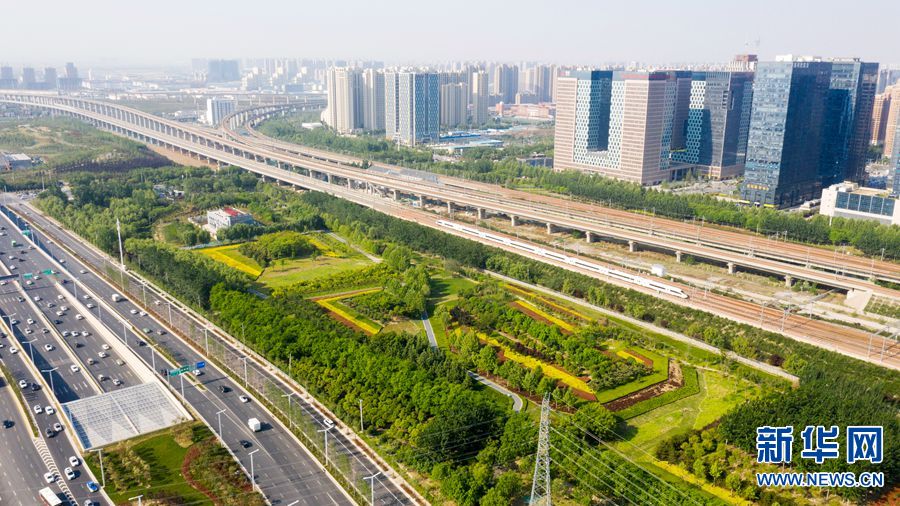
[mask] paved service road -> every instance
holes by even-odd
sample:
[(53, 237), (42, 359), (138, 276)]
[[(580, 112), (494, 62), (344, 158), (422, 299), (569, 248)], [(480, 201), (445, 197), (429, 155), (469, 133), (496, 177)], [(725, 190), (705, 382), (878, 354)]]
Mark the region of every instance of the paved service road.
[[(219, 415), (220, 410), (222, 439), (248, 472), (251, 468), (250, 453), (260, 449), (252, 457), (257, 484), (273, 505), (303, 504), (314, 505), (353, 504), (345, 494), (293, 436), (241, 387), (213, 365), (204, 367), (202, 376), (186, 374), (176, 378), (167, 378), (177, 391), (183, 391), (185, 400), (215, 432), (219, 434)], [(90, 301), (97, 307), (90, 309), (117, 338), (127, 343), (136, 354), (159, 373), (162, 368), (174, 368), (156, 348), (161, 348), (176, 361), (178, 366), (205, 361), (195, 350), (170, 333), (166, 326), (128, 299), (113, 303), (112, 294), (120, 292), (55, 243), (58, 237), (81, 255), (97, 255), (67, 232), (57, 228), (44, 218), (19, 207), (17, 211), (24, 220), (34, 220), (37, 227), (52, 234), (52, 239), (45, 238), (42, 231), (35, 230), (37, 240), (65, 269), (63, 278), (71, 281), (58, 286), (69, 300), (79, 297), (82, 302)], [(264, 422), (262, 431), (253, 433), (246, 422), (252, 416)], [(93, 353), (98, 345), (92, 344), (86, 348)], [(242, 446), (241, 440), (251, 443), (247, 449)], [(242, 402), (239, 396), (246, 396), (250, 402)], [(158, 344), (151, 345), (151, 339)]]
[(0, 467), (0, 504), (30, 506), (36, 503), (37, 490), (45, 486), (43, 475), (48, 471), (33, 443), (31, 430), (19, 407), (19, 403), (12, 390), (19, 386), (7, 384), (0, 376), (0, 417), (4, 422), (8, 421), (13, 425), (0, 427), (0, 457), (3, 463)]

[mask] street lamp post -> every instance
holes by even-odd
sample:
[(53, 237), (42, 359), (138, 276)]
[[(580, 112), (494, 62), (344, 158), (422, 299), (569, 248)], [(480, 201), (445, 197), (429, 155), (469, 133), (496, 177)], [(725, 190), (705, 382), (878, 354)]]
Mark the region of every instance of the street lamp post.
[(33, 350), (33, 343), (37, 341), (36, 337), (35, 339), (34, 339), (30, 341), (27, 341), (24, 343), (29, 345), (30, 356), (32, 363), (36, 365), (36, 363), (34, 359)]
[(294, 394), (293, 390), (292, 392), (282, 395), (282, 397), (287, 397), (289, 406), (288, 414), (289, 416), (289, 428), (293, 428), (292, 406), (291, 399)]
[(101, 470), (101, 483), (104, 488), (105, 488), (105, 471), (103, 463), (102, 452), (102, 448), (98, 448), (97, 450), (90, 450), (93, 451), (97, 451), (99, 455), (100, 466)]
[(55, 368), (45, 370), (41, 370), (41, 373), (47, 373), (49, 377), (51, 386), (51, 391), (55, 396), (55, 390), (52, 373), (59, 369), (57, 368), (59, 367), (53, 367)]
[(247, 362), (248, 356), (243, 356), (245, 357), (240, 357), (240, 360), (243, 360), (244, 364), (244, 377), (245, 385), (249, 387), (248, 376)]
[(381, 474), (381, 471), (378, 471), (371, 476), (363, 477), (364, 480), (371, 480), (370, 493), (370, 505), (374, 506), (375, 503), (374, 498), (374, 490), (375, 480), (377, 476)]
[(327, 468), (329, 462), (328, 453), (328, 439), (327, 434), (328, 436), (329, 431), (335, 427), (332, 423), (331, 425), (327, 425), (325, 429), (319, 430), (317, 432), (324, 432), (324, 442), (325, 464)]
[(129, 498), (129, 501), (133, 501), (133, 500), (137, 499), (138, 503), (138, 506), (142, 506), (142, 499), (143, 495), (140, 495), (135, 497)]
[(251, 480), (253, 488), (255, 489), (256, 485), (255, 476), (255, 471), (253, 455), (259, 451), (259, 449), (257, 449), (247, 454), (250, 456), (251, 464)]
[(221, 419), (221, 414), (225, 412), (227, 410), (223, 409), (216, 413), (218, 423), (219, 435), (220, 440), (224, 441), (222, 430)]

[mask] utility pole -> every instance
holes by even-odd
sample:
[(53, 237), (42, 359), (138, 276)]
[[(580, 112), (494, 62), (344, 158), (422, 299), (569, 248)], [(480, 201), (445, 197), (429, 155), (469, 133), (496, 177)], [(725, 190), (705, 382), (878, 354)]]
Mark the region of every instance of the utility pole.
[(225, 412), (227, 410), (223, 409), (216, 413), (218, 424), (219, 434), (220, 441), (224, 441), (222, 430), (221, 419), (221, 414)]
[(545, 394), (542, 404), (538, 443), (533, 480), (530, 498), (530, 505), (546, 506), (551, 506), (551, 489), (550, 466), (550, 457), (549, 453), (550, 449), (549, 435), (550, 425), (550, 398), (549, 394)]
[(256, 449), (248, 454), (250, 456), (251, 464), (251, 480), (253, 489), (255, 490), (256, 486), (255, 475), (255, 471), (253, 455), (260, 450)]
[(381, 474), (381, 471), (379, 471), (370, 476), (363, 477), (364, 480), (371, 480), (370, 493), (371, 498), (370, 499), (370, 505), (374, 506), (375, 502), (374, 497), (374, 490), (375, 480), (377, 476)]
[(359, 402), (360, 422), (360, 431), (364, 433), (363, 407), (362, 409), (362, 400), (360, 397)]
[(105, 488), (105, 472), (103, 463), (102, 452), (102, 448), (98, 448), (97, 450), (91, 450), (93, 451), (97, 451), (99, 455), (100, 466), (101, 470), (101, 483), (104, 488)]
[(123, 250), (123, 246), (121, 233), (120, 221), (117, 216), (116, 221), (116, 226), (117, 230), (118, 242), (120, 257), (120, 266), (123, 271), (125, 270), (124, 257)]
[(329, 462), (328, 455), (328, 439), (327, 434), (328, 436), (329, 431), (335, 427), (332, 423), (331, 425), (327, 425), (325, 429), (319, 430), (317, 432), (324, 432), (324, 445), (325, 463), (326, 468)]

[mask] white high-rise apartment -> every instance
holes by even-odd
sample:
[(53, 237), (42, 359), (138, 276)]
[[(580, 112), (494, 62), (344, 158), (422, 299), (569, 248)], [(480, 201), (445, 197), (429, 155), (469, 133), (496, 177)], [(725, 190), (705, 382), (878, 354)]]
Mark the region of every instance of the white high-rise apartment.
[(472, 117), (472, 125), (479, 126), (486, 124), (489, 120), (488, 109), (490, 98), (488, 84), (488, 74), (483, 71), (472, 72), (471, 78), (472, 86), (472, 102), (473, 106)]
[(385, 129), (385, 82), (383, 73), (374, 69), (365, 69), (362, 74), (363, 84), (363, 112), (362, 129), (369, 131), (379, 131)]
[(433, 142), (439, 140), (440, 102), (439, 74), (411, 71), (385, 72), (385, 110), (386, 138), (410, 146), (425, 142)]
[(206, 122), (212, 126), (217, 126), (222, 120), (222, 119), (236, 111), (236, 101), (232, 99), (218, 98), (207, 98), (206, 117)]
[(322, 116), (324, 122), (340, 134), (350, 133), (362, 127), (363, 119), (363, 103), (362, 75), (358, 70), (346, 68), (330, 68), (327, 73), (327, 80), (328, 105)]
[(467, 120), (468, 87), (465, 83), (442, 84), (440, 91), (440, 111), (441, 125), (453, 128), (465, 125)]

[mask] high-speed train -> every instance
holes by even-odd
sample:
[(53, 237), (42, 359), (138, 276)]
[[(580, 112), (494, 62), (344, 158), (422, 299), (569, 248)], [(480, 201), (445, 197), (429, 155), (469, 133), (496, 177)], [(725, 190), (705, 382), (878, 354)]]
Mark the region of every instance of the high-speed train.
[(662, 283), (652, 279), (613, 269), (609, 269), (577, 258), (565, 255), (503, 237), (468, 226), (443, 220), (437, 220), (438, 225), (509, 246), (561, 262), (594, 272), (625, 282), (638, 285), (662, 293), (685, 299), (689, 298), (682, 289)]

